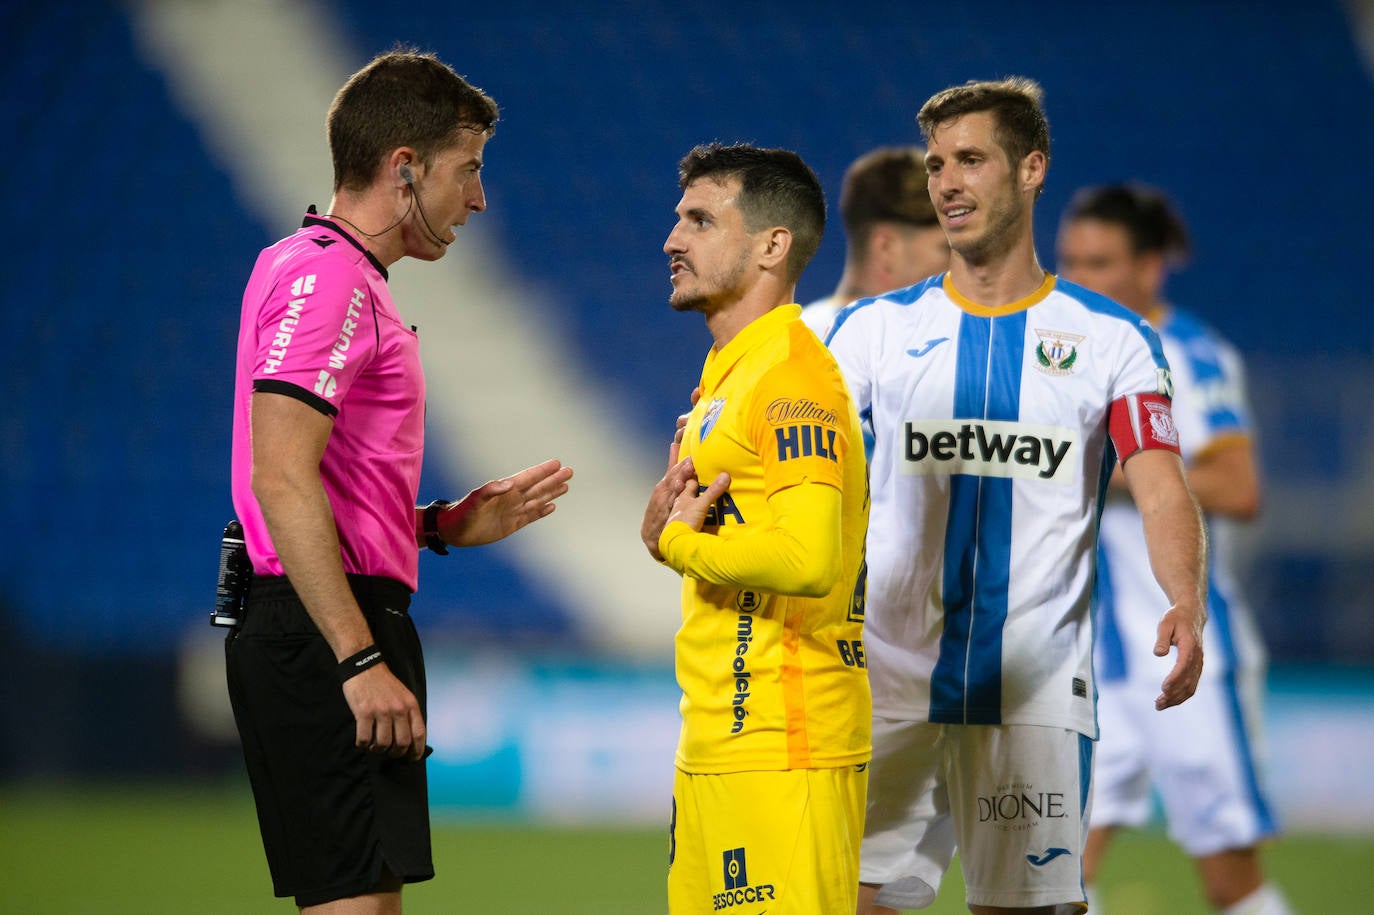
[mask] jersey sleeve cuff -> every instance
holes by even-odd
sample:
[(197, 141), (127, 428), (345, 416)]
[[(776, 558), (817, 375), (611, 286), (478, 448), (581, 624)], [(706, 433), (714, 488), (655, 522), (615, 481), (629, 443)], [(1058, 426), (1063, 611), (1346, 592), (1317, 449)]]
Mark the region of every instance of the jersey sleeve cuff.
[(281, 394), (298, 400), (323, 414), (332, 418), (337, 417), (338, 408), (328, 401), (312, 392), (293, 383), (276, 379), (254, 379), (253, 386), (253, 392)]
[(696, 532), (691, 526), (681, 521), (673, 521), (666, 525), (660, 536), (658, 543), (659, 551), (664, 558), (664, 562), (675, 569), (679, 568), (680, 563), (673, 560), (672, 554), (674, 544), (680, 542), (682, 537)]

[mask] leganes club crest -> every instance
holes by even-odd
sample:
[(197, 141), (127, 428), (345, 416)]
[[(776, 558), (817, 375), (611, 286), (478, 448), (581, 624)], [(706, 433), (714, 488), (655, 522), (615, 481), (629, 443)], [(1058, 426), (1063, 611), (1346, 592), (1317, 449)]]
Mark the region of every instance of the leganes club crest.
[(1038, 369), (1046, 374), (1060, 376), (1071, 375), (1078, 356), (1077, 346), (1084, 340), (1085, 336), (1054, 330), (1038, 329), (1034, 331), (1041, 340), (1035, 350)]

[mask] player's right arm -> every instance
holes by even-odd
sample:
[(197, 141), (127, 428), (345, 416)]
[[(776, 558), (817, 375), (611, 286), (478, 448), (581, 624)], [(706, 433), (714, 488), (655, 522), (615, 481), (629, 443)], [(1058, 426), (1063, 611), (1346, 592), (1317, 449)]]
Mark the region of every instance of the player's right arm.
[[(251, 411), (252, 449), (252, 489), (284, 571), (310, 616), (340, 662), (373, 643), (373, 636), (345, 577), (334, 518), (320, 473), (320, 464), (334, 421), (300, 400), (283, 394), (259, 391), (252, 395)], [(422, 757), (425, 744), (425, 725), (415, 696), (381, 663), (343, 682), (343, 693), (357, 721), (356, 745), (398, 756)]]

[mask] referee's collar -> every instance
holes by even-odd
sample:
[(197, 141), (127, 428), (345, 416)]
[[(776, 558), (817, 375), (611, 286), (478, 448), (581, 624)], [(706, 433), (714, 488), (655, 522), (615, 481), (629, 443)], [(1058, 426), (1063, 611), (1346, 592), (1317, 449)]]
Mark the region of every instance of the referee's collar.
[(311, 203), (307, 210), (307, 214), (303, 220), (301, 228), (321, 228), (334, 232), (366, 256), (369, 261), (380, 274), (384, 280), (389, 280), (388, 271), (362, 243), (331, 218), (317, 216), (317, 206)]

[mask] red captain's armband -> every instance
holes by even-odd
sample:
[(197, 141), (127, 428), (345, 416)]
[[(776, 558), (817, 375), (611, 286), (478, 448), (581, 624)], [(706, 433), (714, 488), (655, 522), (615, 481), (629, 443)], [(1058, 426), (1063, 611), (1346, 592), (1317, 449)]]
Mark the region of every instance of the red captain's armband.
[(1137, 451), (1147, 449), (1164, 449), (1176, 453), (1180, 451), (1178, 433), (1173, 420), (1169, 398), (1156, 394), (1133, 394), (1118, 399), (1111, 404), (1108, 421), (1108, 430), (1118, 455), (1118, 460), (1122, 462)]

